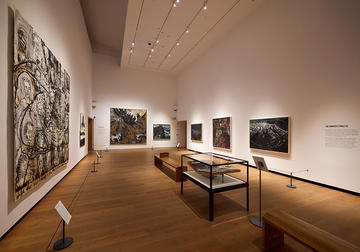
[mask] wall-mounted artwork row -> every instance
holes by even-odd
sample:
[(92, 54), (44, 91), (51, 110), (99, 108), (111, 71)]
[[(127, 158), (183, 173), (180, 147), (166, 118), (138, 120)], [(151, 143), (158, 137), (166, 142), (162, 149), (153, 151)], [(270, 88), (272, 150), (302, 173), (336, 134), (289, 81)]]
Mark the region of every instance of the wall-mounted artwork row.
[(194, 141), (202, 142), (202, 124), (191, 124), (191, 140)]
[(170, 140), (170, 139), (171, 133), (170, 135), (171, 125), (169, 124), (153, 124), (153, 140)]
[(83, 113), (80, 113), (80, 147), (84, 146), (85, 144), (85, 126), (86, 128), (85, 124), (85, 120), (84, 115)]
[(147, 110), (143, 109), (132, 109), (114, 108), (110, 108), (110, 144), (146, 144), (147, 114)]
[(274, 118), (262, 119), (250, 120), (250, 148), (276, 152), (289, 153), (289, 117), (282, 117), (280, 118)]
[(70, 77), (43, 41), (34, 31), (32, 27), (21, 16), (16, 10), (14, 24), (14, 56), (13, 79), (14, 111), (14, 124), (15, 134), (14, 145), (15, 149), (14, 154), (14, 175), (15, 199), (17, 200), (37, 184), (43, 179), (68, 162), (69, 156), (69, 111)]
[(220, 148), (230, 150), (231, 148), (231, 117), (224, 117), (226, 118), (221, 118), (213, 119), (213, 147), (218, 148)]

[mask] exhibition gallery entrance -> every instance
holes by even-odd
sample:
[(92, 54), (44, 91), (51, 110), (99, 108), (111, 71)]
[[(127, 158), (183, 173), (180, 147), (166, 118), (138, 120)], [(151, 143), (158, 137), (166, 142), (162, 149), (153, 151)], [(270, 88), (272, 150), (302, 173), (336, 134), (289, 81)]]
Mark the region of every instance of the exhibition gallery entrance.
[[(61, 237), (61, 227), (57, 228), (61, 220), (53, 208), (60, 198), (73, 217), (66, 229), (67, 235), (73, 237), (74, 243), (66, 250), (71, 251), (231, 251), (261, 251), (261, 242), (262, 230), (249, 222), (248, 216), (258, 212), (258, 170), (250, 167), (250, 211), (246, 212), (246, 192), (242, 189), (214, 194), (214, 221), (208, 221), (208, 197), (206, 192), (190, 181), (184, 181), (184, 194), (180, 195), (180, 183), (174, 181), (154, 165), (154, 155), (168, 151), (171, 158), (179, 162), (182, 154), (189, 154), (194, 152), (184, 150), (178, 151), (174, 148), (116, 150), (104, 151), (96, 172), (92, 173), (93, 163), (96, 159), (96, 153), (92, 151), (27, 215), (14, 228), (0, 243), (0, 251), (30, 251), (38, 251), (51, 250), (54, 242)], [(295, 180), (296, 190), (285, 186), (290, 182), (287, 177), (263, 171), (262, 178), (262, 189), (263, 193), (262, 206), (264, 212), (274, 209), (284, 209), (288, 212), (333, 234), (354, 243), (359, 243), (358, 228), (360, 224), (360, 218), (356, 210), (360, 208), (360, 203), (357, 196), (304, 182)], [(309, 251), (304, 246), (285, 235), (285, 245), (281, 251)], [(237, 174), (240, 178), (245, 174)], [(36, 227), (36, 232), (31, 231)]]

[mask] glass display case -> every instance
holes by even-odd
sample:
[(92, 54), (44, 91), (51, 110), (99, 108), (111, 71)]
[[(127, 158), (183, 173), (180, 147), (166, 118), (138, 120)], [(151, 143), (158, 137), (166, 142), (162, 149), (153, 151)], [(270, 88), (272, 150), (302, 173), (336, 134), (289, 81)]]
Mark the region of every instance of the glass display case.
[[(214, 218), (213, 211), (214, 213), (214, 202), (213, 197), (214, 193), (222, 192), (242, 188), (246, 188), (246, 209), (249, 210), (249, 165), (247, 160), (240, 159), (214, 153), (195, 153), (191, 154), (186, 154), (181, 156), (181, 166), (187, 166), (187, 171), (182, 172), (181, 181), (181, 195), (183, 192), (183, 184), (184, 178), (187, 178), (194, 183), (209, 193), (209, 219), (211, 222)], [(240, 172), (242, 168), (246, 168), (246, 180), (240, 178), (234, 175)]]

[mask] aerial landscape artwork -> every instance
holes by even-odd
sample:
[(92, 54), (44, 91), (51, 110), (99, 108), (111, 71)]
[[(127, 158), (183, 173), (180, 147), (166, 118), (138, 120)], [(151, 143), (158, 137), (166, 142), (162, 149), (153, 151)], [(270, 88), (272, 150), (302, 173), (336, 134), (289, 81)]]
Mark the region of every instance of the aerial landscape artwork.
[(110, 108), (110, 144), (146, 144), (146, 136), (147, 114), (147, 110), (143, 109), (130, 109), (114, 108)]
[(156, 140), (170, 140), (170, 131), (171, 125), (169, 124), (153, 124), (153, 139)]
[(45, 44), (43, 40), (35, 33), (32, 27), (23, 18), (17, 10), (14, 17), (14, 55), (13, 78), (14, 113), (14, 195), (16, 200), (23, 196), (24, 194), (57, 169), (63, 166), (68, 162), (69, 156), (69, 114), (70, 76)]
[(84, 114), (82, 113), (80, 113), (80, 147), (84, 146), (85, 144), (85, 121)]
[(201, 142), (202, 140), (202, 124), (191, 124), (191, 140), (193, 141), (197, 141)]
[(289, 117), (282, 117), (280, 118), (258, 119), (254, 120), (250, 120), (250, 148), (271, 151), (276, 152), (289, 153), (289, 139)]
[(229, 117), (224, 117), (226, 118), (221, 118), (213, 119), (213, 147), (226, 149), (230, 150), (231, 148), (231, 118)]

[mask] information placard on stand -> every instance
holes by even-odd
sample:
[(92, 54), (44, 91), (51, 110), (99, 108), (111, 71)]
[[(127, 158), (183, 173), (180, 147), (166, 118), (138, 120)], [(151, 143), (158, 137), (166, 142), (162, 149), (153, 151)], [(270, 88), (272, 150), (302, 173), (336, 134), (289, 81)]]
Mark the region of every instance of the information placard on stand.
[(253, 159), (256, 165), (257, 169), (259, 169), (259, 216), (251, 216), (249, 217), (249, 221), (256, 226), (261, 227), (262, 227), (262, 223), (261, 206), (261, 171), (268, 171), (267, 165), (266, 164), (264, 158), (255, 156), (253, 156)]

